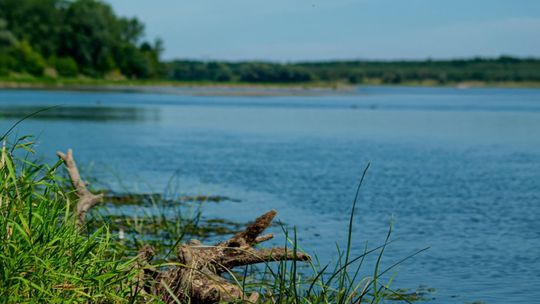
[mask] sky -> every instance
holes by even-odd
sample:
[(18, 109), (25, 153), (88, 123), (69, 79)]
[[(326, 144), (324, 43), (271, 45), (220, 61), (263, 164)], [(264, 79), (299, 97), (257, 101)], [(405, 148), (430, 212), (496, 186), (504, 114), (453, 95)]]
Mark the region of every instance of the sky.
[(164, 60), (174, 58), (208, 60), (265, 60), (285, 62), (311, 60), (377, 59), (389, 60), (402, 59), (440, 59), (472, 57), (476, 56), (489, 57), (508, 55), (527, 57), (540, 57), (540, 0), (107, 0), (119, 15), (139, 18), (146, 26), (147, 39), (163, 38), (165, 45)]

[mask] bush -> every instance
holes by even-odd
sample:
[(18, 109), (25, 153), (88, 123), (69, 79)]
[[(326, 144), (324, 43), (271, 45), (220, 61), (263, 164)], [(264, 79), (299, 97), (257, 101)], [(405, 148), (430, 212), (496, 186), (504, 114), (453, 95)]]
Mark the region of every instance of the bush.
[(14, 70), (18, 72), (26, 72), (36, 76), (41, 76), (46, 66), (45, 61), (41, 55), (33, 50), (29, 43), (24, 41), (12, 48), (9, 53), (12, 58), (13, 58), (15, 63)]
[(0, 52), (0, 76), (7, 76), (14, 65), (14, 60), (6, 53), (8, 52)]
[(74, 59), (70, 57), (65, 57), (63, 58), (55, 58), (52, 60), (52, 64), (55, 68), (59, 75), (65, 77), (75, 77), (78, 75), (79, 71), (78, 66)]

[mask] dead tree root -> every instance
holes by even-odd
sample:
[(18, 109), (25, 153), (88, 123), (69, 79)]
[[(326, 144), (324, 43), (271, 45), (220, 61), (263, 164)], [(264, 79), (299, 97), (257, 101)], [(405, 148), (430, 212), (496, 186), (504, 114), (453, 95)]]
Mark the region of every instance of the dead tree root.
[[(159, 271), (153, 268), (150, 263), (155, 253), (151, 246), (145, 245), (140, 249), (135, 266), (140, 271), (134, 283), (136, 290), (159, 297), (166, 303), (175, 303), (179, 301), (188, 303), (201, 304), (225, 302), (233, 302), (258, 303), (260, 295), (256, 292), (247, 295), (240, 286), (224, 278), (222, 274), (229, 273), (232, 268), (254, 264), (289, 260), (304, 261), (310, 261), (311, 257), (304, 253), (281, 247), (265, 248), (255, 248), (256, 245), (273, 238), (272, 234), (261, 235), (270, 225), (276, 214), (276, 210), (271, 210), (260, 216), (244, 230), (238, 233), (229, 239), (211, 246), (203, 245), (199, 240), (192, 240), (177, 247), (177, 266), (173, 266), (163, 271)], [(76, 206), (76, 216), (78, 225), (84, 226), (86, 213), (103, 199), (103, 194), (93, 195), (87, 188), (85, 183), (81, 178), (70, 148), (66, 154), (58, 151), (57, 155), (63, 160), (68, 172), (73, 186), (79, 199)]]

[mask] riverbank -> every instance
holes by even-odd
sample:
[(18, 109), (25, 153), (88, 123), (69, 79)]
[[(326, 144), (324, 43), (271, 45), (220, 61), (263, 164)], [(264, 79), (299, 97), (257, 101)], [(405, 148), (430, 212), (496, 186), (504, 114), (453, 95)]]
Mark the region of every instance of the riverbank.
[(38, 78), (29, 76), (20, 78), (0, 77), (0, 89), (30, 89), (43, 90), (86, 91), (132, 92), (141, 93), (158, 93), (201, 96), (314, 96), (350, 94), (355, 93), (358, 86), (366, 85), (373, 86), (436, 87), (453, 87), (458, 89), (481, 88), (540, 88), (540, 82), (486, 82), (476, 81), (442, 84), (435, 81), (423, 81), (388, 84), (375, 79), (356, 84), (337, 82), (276, 83), (219, 82), (197, 81), (144, 80), (117, 80), (86, 78)]
[(232, 82), (180, 81), (156, 80), (116, 80), (85, 78), (36, 78), (31, 76), (22, 78), (0, 78), (0, 89), (26, 89), (80, 91), (100, 91), (123, 92), (152, 93), (185, 94), (199, 96), (308, 96), (344, 94), (352, 93), (357, 86), (341, 83), (320, 82), (300, 83), (254, 83)]

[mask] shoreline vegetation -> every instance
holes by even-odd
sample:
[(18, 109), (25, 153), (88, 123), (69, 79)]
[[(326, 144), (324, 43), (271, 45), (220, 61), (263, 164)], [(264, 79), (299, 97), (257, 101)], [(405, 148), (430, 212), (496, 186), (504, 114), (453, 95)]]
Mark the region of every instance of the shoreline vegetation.
[[(356, 85), (442, 86), (462, 88), (477, 87), (540, 87), (540, 58), (520, 58), (509, 56), (490, 58), (439, 59), (382, 61), (378, 60), (339, 60), (295, 62), (243, 61), (161, 59), (166, 45), (159, 37), (152, 41), (145, 38), (145, 26), (139, 19), (118, 16), (108, 4), (100, 0), (0, 0), (0, 88), (32, 88), (36, 89), (146, 91), (152, 87), (191, 87), (201, 89), (196, 94), (248, 94), (244, 92), (219, 92), (215, 88), (257, 88), (253, 95), (332, 94), (345, 92)], [(275, 92), (266, 92), (258, 89), (277, 88)]]
[(0, 78), (0, 89), (17, 89), (63, 91), (113, 92), (134, 93), (157, 93), (180, 94), (199, 96), (309, 96), (344, 94), (352, 94), (356, 87), (349, 84), (335, 83), (296, 83), (292, 84), (286, 83), (228, 83), (204, 81), (179, 81), (157, 80), (117, 80), (95, 79), (54, 79), (27, 77), (23, 79)]
[[(79, 173), (72, 151), (57, 153), (59, 160), (53, 165), (31, 160), (35, 157), (32, 137), (23, 137), (10, 144), (5, 139), (8, 132), (0, 138), (3, 143), (0, 158), (0, 264), (0, 301), (23, 303), (29, 302), (156, 303), (271, 303), (275, 304), (312, 303), (349, 303), (398, 301), (410, 303), (430, 297), (433, 290), (420, 289), (412, 291), (390, 287), (397, 267), (428, 248), (421, 249), (383, 268), (380, 260), (391, 241), (392, 224), (382, 245), (366, 249), (360, 254), (351, 252), (352, 227), (358, 194), (368, 167), (364, 170), (352, 207), (348, 229), (347, 247), (338, 250), (337, 260), (323, 266), (317, 259), (300, 250), (295, 230), (291, 232), (282, 226), (285, 242), (285, 247), (267, 247), (256, 245), (273, 238), (274, 234), (262, 234), (271, 224), (275, 211), (269, 211), (248, 225), (235, 226), (234, 231), (211, 230), (222, 240), (212, 247), (201, 244), (214, 241), (205, 238), (208, 232), (201, 220), (200, 208), (193, 210), (185, 200), (208, 200), (209, 197), (184, 197), (178, 201), (162, 201), (160, 196), (129, 196), (124, 198), (113, 195), (111, 199), (117, 203), (134, 203), (132, 214), (108, 213), (107, 205), (111, 198), (108, 193), (90, 189)], [(153, 204), (154, 208), (136, 208), (136, 202)], [(165, 212), (160, 203), (172, 204), (173, 212)]]
[(540, 89), (540, 82), (517, 82), (513, 81), (495, 82), (469, 81), (441, 84), (434, 81), (413, 81), (396, 84), (389, 84), (378, 81), (367, 81), (360, 84), (353, 84), (345, 82), (318, 82), (296, 83), (264, 83), (232, 82), (228, 83), (205, 81), (140, 80), (116, 80), (79, 78), (56, 78), (56, 79), (29, 76), (22, 78), (0, 77), (0, 90), (18, 90), (22, 89), (35, 90), (59, 91), (106, 92), (139, 93), (158, 93), (177, 94), (197, 96), (311, 96), (355, 94), (360, 87), (365, 86), (417, 87), (468, 89), (483, 88), (511, 88)]

